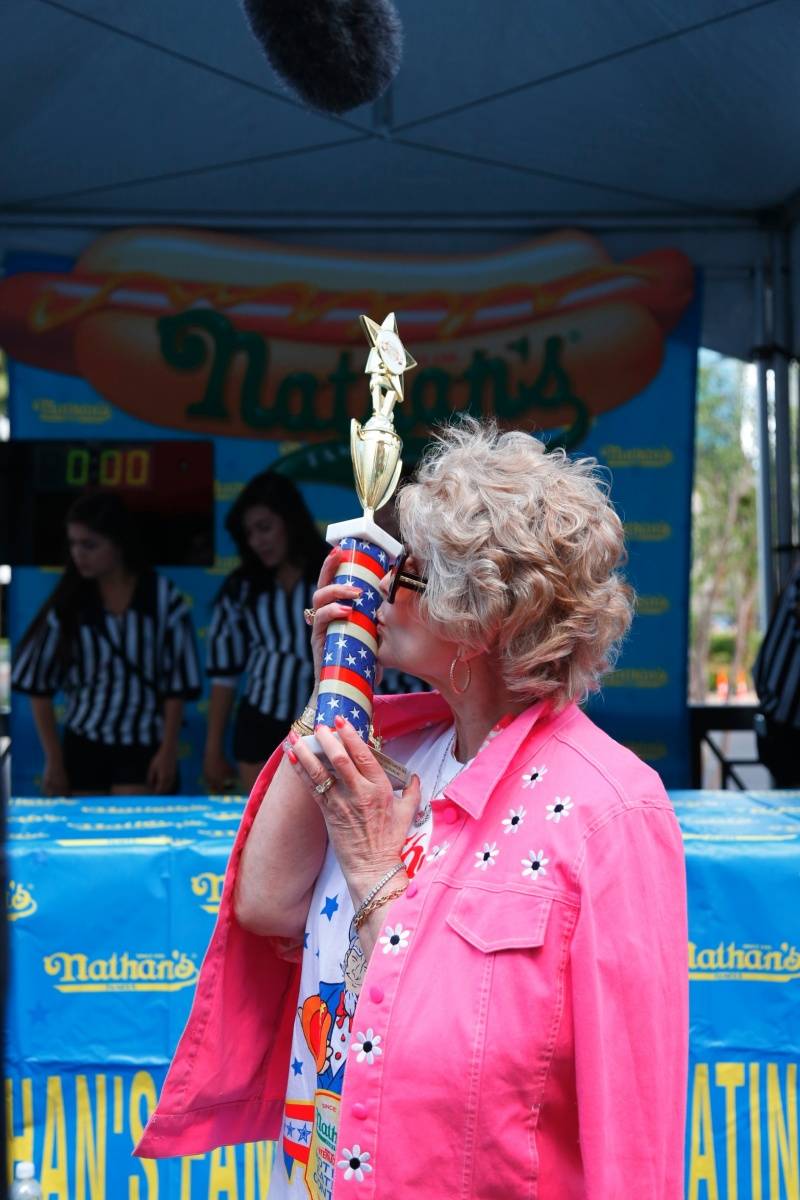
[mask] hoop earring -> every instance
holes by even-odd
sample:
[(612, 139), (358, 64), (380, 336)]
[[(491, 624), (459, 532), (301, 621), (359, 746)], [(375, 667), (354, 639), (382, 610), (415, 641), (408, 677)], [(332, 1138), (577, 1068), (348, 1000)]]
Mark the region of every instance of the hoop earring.
[[(450, 682), (453, 689), (457, 694), (464, 694), (469, 688), (471, 681), (471, 668), (469, 662), (461, 659), (460, 655), (456, 654), (451, 663), (449, 672)], [(455, 680), (456, 667), (459, 662), (463, 662), (467, 672), (466, 680), (463, 687), (459, 687)]]

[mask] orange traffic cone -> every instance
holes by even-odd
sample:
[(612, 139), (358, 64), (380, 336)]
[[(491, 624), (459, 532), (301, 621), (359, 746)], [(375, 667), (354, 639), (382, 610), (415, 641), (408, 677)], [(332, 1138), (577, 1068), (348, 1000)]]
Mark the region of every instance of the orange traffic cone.
[(717, 697), (721, 700), (727, 700), (729, 693), (729, 678), (726, 670), (719, 670), (716, 675), (716, 689)]

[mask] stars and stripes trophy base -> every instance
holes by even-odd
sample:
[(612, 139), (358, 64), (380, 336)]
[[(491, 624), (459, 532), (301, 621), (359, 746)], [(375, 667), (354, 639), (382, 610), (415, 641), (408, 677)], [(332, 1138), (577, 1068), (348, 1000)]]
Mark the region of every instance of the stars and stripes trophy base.
[(345, 717), (364, 740), (368, 739), (371, 727), (377, 651), (376, 611), (382, 600), (379, 583), (403, 547), (373, 522), (357, 519), (329, 526), (327, 537), (332, 544), (338, 544), (344, 555), (335, 578), (335, 583), (353, 585), (361, 589), (360, 595), (350, 602), (351, 614), (348, 618), (331, 622), (324, 645), (315, 723), (333, 727), (337, 716)]

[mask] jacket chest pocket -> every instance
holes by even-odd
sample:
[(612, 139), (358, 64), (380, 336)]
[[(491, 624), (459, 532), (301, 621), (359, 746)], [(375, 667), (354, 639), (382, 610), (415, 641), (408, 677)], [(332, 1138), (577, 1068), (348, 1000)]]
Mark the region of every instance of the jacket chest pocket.
[(552, 896), (513, 891), (490, 892), (470, 885), (457, 890), (446, 917), (447, 924), (474, 948), (486, 954), (510, 950), (535, 950), (544, 946), (553, 904)]

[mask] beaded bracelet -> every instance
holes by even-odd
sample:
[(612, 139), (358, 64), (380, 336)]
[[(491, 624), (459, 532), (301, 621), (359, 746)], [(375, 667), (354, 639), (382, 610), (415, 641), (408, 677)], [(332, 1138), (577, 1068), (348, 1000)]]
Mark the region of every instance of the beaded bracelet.
[(404, 893), (406, 890), (407, 884), (390, 892), (382, 896), (378, 896), (371, 900), (368, 905), (361, 907), (353, 920), (354, 928), (358, 931), (361, 926), (372, 913), (382, 906), (390, 902)]
[(359, 916), (373, 899), (381, 890), (404, 866), (404, 862), (400, 861), (387, 872), (380, 880), (367, 894), (359, 906), (354, 915), (354, 921), (358, 921)]

